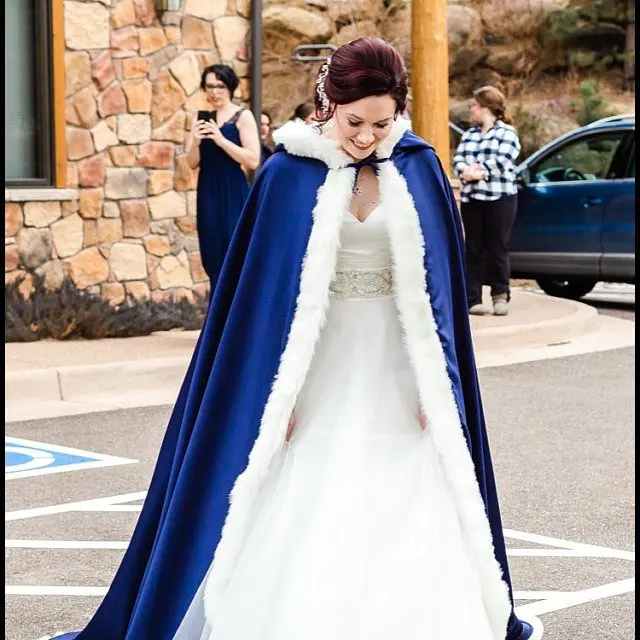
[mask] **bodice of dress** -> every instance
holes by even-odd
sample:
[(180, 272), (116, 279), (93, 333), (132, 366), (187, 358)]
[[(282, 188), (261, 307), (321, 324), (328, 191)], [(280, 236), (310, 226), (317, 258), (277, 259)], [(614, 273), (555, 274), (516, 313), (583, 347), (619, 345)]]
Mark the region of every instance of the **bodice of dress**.
[(384, 210), (377, 206), (362, 223), (350, 213), (346, 212), (341, 231), (341, 245), (338, 251), (336, 273), (330, 287), (330, 295), (342, 299), (363, 299), (389, 296), (392, 292), (392, 260), (388, 234), (384, 218)]

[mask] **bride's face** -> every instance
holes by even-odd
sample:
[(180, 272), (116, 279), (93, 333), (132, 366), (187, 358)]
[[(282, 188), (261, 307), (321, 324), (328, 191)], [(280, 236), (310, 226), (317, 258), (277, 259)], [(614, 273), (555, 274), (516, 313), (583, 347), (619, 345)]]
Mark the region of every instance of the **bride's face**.
[(349, 104), (337, 105), (334, 116), (335, 124), (334, 134), (343, 149), (351, 156), (357, 160), (363, 159), (373, 153), (389, 134), (396, 116), (397, 107), (394, 99), (389, 95), (370, 96)]

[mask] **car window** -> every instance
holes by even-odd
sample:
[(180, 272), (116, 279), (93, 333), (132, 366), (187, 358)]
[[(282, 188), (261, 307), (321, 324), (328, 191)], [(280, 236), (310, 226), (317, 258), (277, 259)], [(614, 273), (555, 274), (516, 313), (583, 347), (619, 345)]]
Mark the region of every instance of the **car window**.
[(536, 165), (532, 173), (532, 181), (537, 183), (554, 182), (566, 182), (601, 179), (607, 178), (613, 159), (624, 137), (624, 132), (608, 132), (592, 135), (566, 144), (559, 149), (552, 152)]

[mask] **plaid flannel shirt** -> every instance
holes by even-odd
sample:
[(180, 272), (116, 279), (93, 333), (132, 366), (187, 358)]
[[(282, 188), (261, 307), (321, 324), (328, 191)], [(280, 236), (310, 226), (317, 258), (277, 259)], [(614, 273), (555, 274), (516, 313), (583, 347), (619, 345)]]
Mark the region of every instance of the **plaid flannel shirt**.
[[(497, 120), (493, 127), (483, 134), (479, 126), (474, 126), (465, 132), (454, 156), (453, 166), (454, 172), (461, 182), (460, 198), (462, 202), (467, 202), (471, 199), (490, 201), (509, 195), (517, 194), (517, 187), (515, 177), (515, 161), (519, 154), (521, 147), (517, 132), (514, 128), (501, 120)], [(485, 170), (485, 178), (478, 181), (470, 182), (463, 181), (461, 177), (462, 173), (466, 167), (475, 163), (480, 164)]]

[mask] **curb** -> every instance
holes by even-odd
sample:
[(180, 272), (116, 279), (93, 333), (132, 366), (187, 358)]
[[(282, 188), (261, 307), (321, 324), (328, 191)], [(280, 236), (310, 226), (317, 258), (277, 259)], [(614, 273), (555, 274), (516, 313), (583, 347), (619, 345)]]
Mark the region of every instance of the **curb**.
[[(52, 368), (27, 370), (5, 373), (6, 412), (13, 413), (37, 404), (43, 406), (48, 403), (86, 403), (108, 407), (127, 406), (142, 406), (172, 402), (178, 394), (200, 332), (177, 332), (171, 337), (184, 342), (189, 351), (187, 355), (179, 356), (120, 361), (102, 364), (63, 366)], [(559, 317), (531, 323), (499, 327), (476, 328), (472, 333), (474, 350), (486, 353), (520, 349), (542, 348), (552, 345), (565, 344), (597, 329), (599, 316), (596, 309), (579, 302), (562, 299), (563, 305), (571, 311)]]

